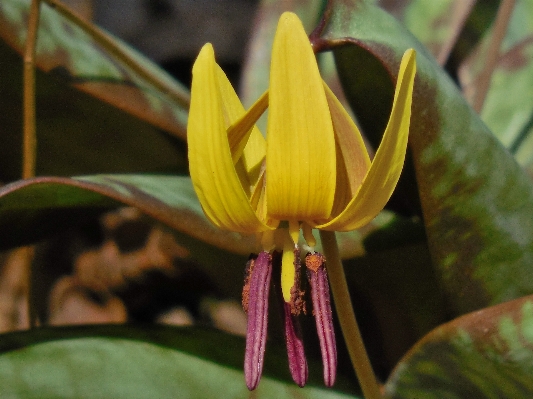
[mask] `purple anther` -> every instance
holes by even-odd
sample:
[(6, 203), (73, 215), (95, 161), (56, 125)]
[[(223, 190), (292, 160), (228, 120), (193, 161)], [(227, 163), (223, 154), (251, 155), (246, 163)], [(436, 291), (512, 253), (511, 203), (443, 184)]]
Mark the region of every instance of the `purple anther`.
[(253, 390), (258, 386), (262, 373), (267, 332), (268, 300), (272, 267), (272, 256), (267, 252), (261, 252), (254, 261), (249, 280), (248, 307), (248, 318), (244, 370), (246, 383), (249, 390)]
[(298, 386), (302, 387), (306, 384), (308, 376), (308, 368), (304, 350), (301, 329), (297, 316), (293, 315), (291, 309), (291, 304), (284, 302), (285, 326), (285, 334), (289, 365), (291, 375), (294, 381)]
[(311, 288), (311, 293), (313, 308), (322, 355), (324, 378), (325, 386), (332, 387), (335, 381), (337, 364), (337, 354), (330, 299), (328, 279), (325, 267), (325, 258), (322, 254), (315, 252), (306, 256), (307, 275)]

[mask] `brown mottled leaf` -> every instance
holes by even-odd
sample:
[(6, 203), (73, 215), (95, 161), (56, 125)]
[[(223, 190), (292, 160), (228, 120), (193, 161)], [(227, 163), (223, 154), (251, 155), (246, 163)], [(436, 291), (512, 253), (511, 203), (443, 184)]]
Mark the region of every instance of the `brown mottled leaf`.
[[(131, 63), (148, 70), (166, 86), (165, 93), (137, 73), (120, 58), (104, 48), (80, 27), (60, 14), (43, 1), (36, 53), (37, 67), (37, 171), (38, 175), (69, 175), (99, 173), (150, 172), (183, 172), (187, 170), (184, 140), (187, 111), (187, 92), (162, 71), (115, 39), (111, 39), (120, 49), (131, 56)], [(5, 182), (17, 179), (21, 174), (22, 122), (22, 53), (25, 39), (29, 0), (2, 0), (0, 4), (0, 56), (1, 60), (0, 83), (0, 133), (2, 140), (0, 151), (0, 180)], [(161, 129), (172, 135), (161, 134)]]
[(412, 204), (420, 200), (433, 263), (452, 309), (456, 315), (533, 293), (533, 281), (530, 277), (533, 271), (533, 185), (529, 178), (468, 105), (454, 84), (437, 64), (427, 50), (392, 17), (366, 1), (332, 1), (332, 14), (324, 34), (324, 46), (332, 46), (345, 92), (365, 132), (372, 142), (378, 144), (391, 108), (393, 89), (401, 57), (406, 48), (414, 47), (417, 51), (417, 71), (409, 142), (412, 164), (416, 173), (417, 194), (414, 178), (409, 175), (403, 176), (403, 184), (411, 187), (411, 196), (404, 196), (404, 200)]
[(533, 296), (529, 296), (465, 315), (435, 329), (415, 345), (399, 363), (386, 384), (387, 398), (408, 398), (421, 397), (430, 399), (435, 398), (530, 398), (533, 390)]
[[(66, 17), (42, 0), (36, 51), (36, 62), (38, 67), (45, 72), (53, 72), (75, 87), (114, 105), (182, 138), (185, 136), (186, 109), (188, 102), (188, 93), (182, 86), (152, 63), (122, 42), (108, 34), (111, 41), (118, 49), (115, 53), (93, 37), (79, 24)], [(3, 0), (0, 6), (0, 38), (22, 55), (26, 38), (28, 10), (31, 0)], [(124, 53), (131, 61), (152, 74), (166, 86), (166, 93), (162, 91), (126, 63), (124, 58), (117, 55), (119, 51)]]
[[(239, 297), (242, 284), (242, 275), (248, 254), (259, 251), (255, 236), (246, 236), (218, 229), (206, 219), (196, 196), (190, 178), (181, 176), (141, 175), (96, 175), (72, 178), (52, 177), (42, 177), (18, 181), (0, 188), (0, 248), (8, 248), (35, 242), (44, 239), (113, 208), (126, 205), (138, 208), (141, 212), (172, 229), (180, 245), (184, 246), (190, 254), (189, 260), (200, 263), (228, 296)], [(341, 234), (339, 238), (339, 247), (344, 258), (363, 254), (362, 241), (373, 229), (369, 229)], [(390, 216), (383, 216), (383, 224), (395, 220)]]

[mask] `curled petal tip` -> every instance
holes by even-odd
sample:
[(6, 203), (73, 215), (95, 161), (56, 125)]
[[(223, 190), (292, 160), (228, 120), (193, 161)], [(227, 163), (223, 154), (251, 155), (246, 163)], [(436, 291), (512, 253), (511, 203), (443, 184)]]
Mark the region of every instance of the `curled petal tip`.
[(315, 227), (332, 231), (347, 231), (356, 229), (372, 221), (384, 207), (392, 194), (399, 179), (404, 163), (407, 147), (411, 116), (411, 109), (415, 75), (416, 71), (416, 52), (412, 49), (408, 49), (404, 54), (401, 60), (391, 113), (380, 145), (370, 167), (363, 180), (358, 190), (341, 213), (324, 224)]

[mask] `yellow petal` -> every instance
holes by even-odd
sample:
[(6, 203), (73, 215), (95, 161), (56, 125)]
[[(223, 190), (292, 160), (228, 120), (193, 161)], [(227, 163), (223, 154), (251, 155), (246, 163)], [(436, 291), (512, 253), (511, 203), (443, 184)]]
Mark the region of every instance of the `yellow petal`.
[[(245, 168), (252, 184), (256, 184), (264, 167), (264, 163), (266, 152), (266, 142), (263, 136), (256, 127), (252, 131), (244, 149), (242, 156)], [(247, 118), (249, 118), (255, 122), (262, 114), (268, 104), (268, 92), (265, 92), (260, 98), (245, 114)], [(245, 130), (247, 126), (241, 129)], [(233, 128), (236, 125), (232, 125)]]
[[(265, 92), (250, 108), (247, 112), (244, 112), (244, 108), (222, 70), (220, 69), (226, 83), (226, 91), (232, 100), (230, 105), (236, 112), (232, 114), (231, 125), (228, 129), (228, 138), (234, 162), (238, 160), (249, 141), (249, 136), (252, 137), (252, 149), (248, 151), (248, 158), (253, 154), (254, 162), (259, 158), (264, 159), (266, 148), (263, 137), (258, 129), (254, 125), (259, 118), (265, 111), (268, 105), (268, 91)], [(236, 115), (241, 117), (235, 118)], [(258, 145), (261, 147), (256, 147)], [(257, 162), (252, 163), (257, 164)]]
[(326, 97), (313, 51), (300, 21), (294, 13), (284, 13), (280, 18), (273, 45), (270, 77), (266, 167), (266, 194), (268, 214), (272, 217), (281, 220), (308, 220), (329, 218), (334, 199), (336, 175), (335, 144), (332, 124)]
[(392, 110), (382, 141), (362, 186), (343, 212), (328, 223), (316, 227), (328, 230), (347, 231), (358, 228), (368, 223), (383, 209), (393, 192), (403, 168), (407, 144), (411, 112), (411, 107), (414, 78), (416, 70), (415, 51), (411, 49), (406, 51), (402, 59), (399, 72)]
[(217, 64), (217, 72), (223, 100), (223, 104), (226, 126), (229, 126), (227, 132), (232, 158), (238, 172), (241, 182), (250, 198), (254, 188), (257, 184), (262, 166), (266, 153), (266, 142), (259, 130), (254, 124), (266, 109), (268, 105), (268, 91), (263, 94), (249, 110), (245, 112), (244, 108), (232, 86), (221, 68)]
[(355, 123), (326, 83), (323, 82), (334, 129), (336, 141), (337, 171), (337, 180), (335, 194), (335, 200), (332, 215), (336, 215), (343, 211), (360, 187), (371, 165), (370, 159), (360, 132)]
[[(207, 43), (202, 49), (193, 67), (193, 76), (188, 124), (188, 141), (190, 174), (198, 197), (207, 217), (218, 227), (239, 232), (250, 233), (269, 229), (257, 217), (242, 186), (234, 166), (226, 129), (229, 124), (227, 119), (232, 117), (237, 107), (228, 96), (227, 87), (220, 74), (214, 58), (213, 47)], [(236, 115), (236, 119), (243, 115)]]

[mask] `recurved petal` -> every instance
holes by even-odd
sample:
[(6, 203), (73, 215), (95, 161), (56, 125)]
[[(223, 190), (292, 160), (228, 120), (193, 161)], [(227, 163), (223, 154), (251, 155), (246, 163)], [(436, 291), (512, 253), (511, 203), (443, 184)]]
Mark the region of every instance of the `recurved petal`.
[(242, 186), (234, 166), (226, 129), (229, 124), (226, 120), (235, 110), (226, 106), (232, 99), (222, 98), (228, 96), (227, 90), (221, 90), (221, 78), (214, 56), (214, 52), (211, 44), (206, 44), (202, 49), (193, 67), (193, 76), (188, 124), (188, 139), (190, 172), (195, 190), (206, 215), (215, 225), (221, 228), (233, 231), (249, 233), (265, 230), (269, 228), (260, 221), (256, 215)]
[(366, 175), (371, 165), (370, 159), (360, 132), (350, 116), (330, 88), (323, 82), (324, 87), (328, 103), (336, 139), (337, 175), (335, 194), (335, 200), (333, 208), (332, 217), (343, 211), (348, 203), (355, 195)]
[(295, 14), (286, 12), (282, 15), (279, 21), (273, 45), (270, 78), (266, 168), (266, 194), (268, 213), (271, 217), (283, 220), (303, 220), (324, 219), (330, 216), (334, 198), (336, 175), (335, 144), (332, 124), (325, 93), (314, 54), (301, 22)]
[(400, 67), (391, 114), (381, 143), (361, 187), (344, 211), (328, 223), (315, 227), (328, 230), (347, 231), (358, 228), (370, 222), (383, 208), (392, 194), (400, 175), (404, 162), (407, 144), (411, 112), (412, 94), (416, 69), (415, 52), (412, 48), (404, 53)]

